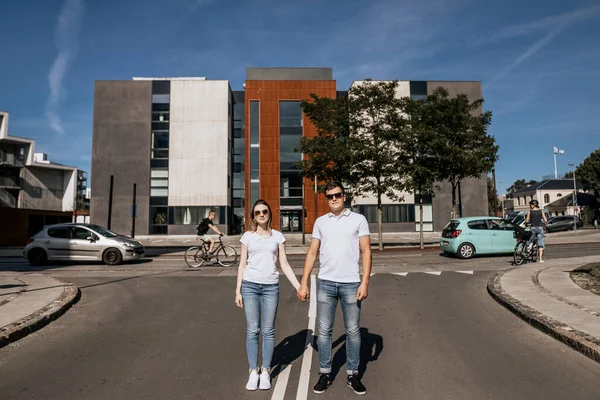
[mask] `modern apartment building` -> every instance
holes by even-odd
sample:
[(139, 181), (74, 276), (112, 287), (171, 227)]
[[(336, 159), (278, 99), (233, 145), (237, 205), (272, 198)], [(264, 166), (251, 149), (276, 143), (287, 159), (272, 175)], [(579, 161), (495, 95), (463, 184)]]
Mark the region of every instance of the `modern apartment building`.
[(0, 112), (0, 221), (12, 229), (0, 230), (0, 244), (11, 245), (23, 245), (28, 237), (40, 230), (45, 224), (61, 222), (71, 222), (77, 203), (77, 189), (85, 190), (85, 171), (80, 171), (75, 167), (68, 166), (49, 161), (45, 153), (35, 153), (35, 140), (9, 135), (9, 114), (5, 112)]
[[(258, 197), (267, 200), (273, 209), (273, 226), (285, 232), (311, 232), (316, 217), (329, 211), (323, 195), (315, 195), (312, 180), (304, 179), (295, 165), (303, 156), (293, 151), (302, 136), (315, 137), (316, 129), (302, 112), (300, 102), (311, 94), (333, 98), (346, 93), (338, 91), (331, 68), (248, 68), (243, 91), (232, 91), (229, 82), (202, 78), (135, 78), (129, 81), (97, 81), (95, 87), (94, 122), (93, 132), (91, 221), (110, 227), (121, 234), (132, 230), (132, 213), (136, 214), (136, 233), (141, 234), (193, 234), (198, 223), (212, 210), (217, 212), (216, 222), (220, 229), (231, 234), (240, 233), (249, 217), (250, 207)], [(384, 231), (414, 231), (418, 229), (415, 195), (406, 192), (402, 203), (384, 199)], [(473, 100), (481, 97), (481, 82), (401, 81), (398, 95), (422, 98), (441, 85), (452, 94), (465, 93)], [(431, 199), (427, 199), (424, 219), (426, 230), (440, 231), (450, 218), (451, 196), (449, 185), (442, 183), (440, 191)], [(461, 191), (463, 215), (487, 215), (486, 179), (463, 180)], [(374, 228), (377, 223), (375, 198), (368, 196), (354, 199), (353, 208), (365, 215)], [(134, 183), (136, 188), (136, 211), (132, 208)]]

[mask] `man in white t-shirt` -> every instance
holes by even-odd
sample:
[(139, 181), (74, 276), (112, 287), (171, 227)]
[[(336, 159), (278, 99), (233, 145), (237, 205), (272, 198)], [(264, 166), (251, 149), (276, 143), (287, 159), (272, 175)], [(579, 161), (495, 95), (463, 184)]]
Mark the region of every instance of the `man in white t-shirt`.
[[(336, 182), (331, 182), (326, 186), (325, 193), (331, 212), (318, 218), (313, 229), (311, 245), (306, 256), (301, 284), (297, 292), (299, 299), (305, 302), (309, 295), (308, 283), (318, 252), (320, 267), (317, 281), (318, 347), (320, 370), (320, 378), (312, 390), (318, 394), (324, 393), (331, 384), (332, 342), (332, 334), (337, 304), (341, 303), (346, 334), (347, 370), (347, 385), (358, 394), (366, 394), (366, 389), (359, 378), (360, 348), (361, 344), (360, 329), (360, 316), (361, 302), (367, 298), (371, 267), (370, 232), (366, 218), (345, 208), (344, 203), (346, 198), (343, 186)], [(361, 280), (358, 262), (362, 252), (363, 275)]]

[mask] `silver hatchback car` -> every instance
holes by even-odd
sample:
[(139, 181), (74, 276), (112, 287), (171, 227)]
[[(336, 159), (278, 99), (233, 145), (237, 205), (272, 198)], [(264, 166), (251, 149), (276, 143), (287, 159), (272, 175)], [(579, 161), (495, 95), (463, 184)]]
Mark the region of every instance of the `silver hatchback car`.
[(129, 237), (117, 234), (97, 225), (89, 224), (66, 223), (46, 226), (29, 240), (23, 252), (24, 257), (34, 266), (44, 265), (48, 260), (79, 261), (102, 261), (108, 265), (117, 265), (125, 261), (135, 260), (141, 258), (145, 251), (143, 245), (138, 241)]

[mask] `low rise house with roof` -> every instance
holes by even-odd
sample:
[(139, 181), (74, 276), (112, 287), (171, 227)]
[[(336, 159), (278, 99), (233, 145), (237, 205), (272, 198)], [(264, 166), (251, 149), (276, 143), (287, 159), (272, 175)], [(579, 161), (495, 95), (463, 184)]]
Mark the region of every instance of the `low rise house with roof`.
[[(529, 209), (529, 202), (534, 199), (538, 200), (540, 207), (545, 209), (550, 204), (560, 199), (568, 197), (572, 198), (574, 192), (583, 193), (583, 186), (577, 181), (576, 188), (573, 179), (547, 179), (516, 191), (513, 194), (514, 211), (523, 211)], [(559, 210), (559, 214), (550, 213), (551, 216), (562, 215)]]

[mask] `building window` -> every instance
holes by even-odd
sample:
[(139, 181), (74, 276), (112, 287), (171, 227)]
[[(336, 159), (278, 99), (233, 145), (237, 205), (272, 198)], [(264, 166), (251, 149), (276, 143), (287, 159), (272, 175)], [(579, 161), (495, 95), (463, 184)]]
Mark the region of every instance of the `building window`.
[(302, 206), (303, 186), (303, 180), (301, 172), (296, 165), (302, 158), (301, 153), (294, 152), (294, 148), (297, 148), (303, 135), (302, 116), (301, 101), (280, 101), (279, 106), (280, 160), (280, 206)]
[(544, 201), (545, 203), (549, 203), (550, 202), (550, 198), (549, 194), (544, 194)]
[(250, 189), (250, 201), (252, 205), (259, 197), (259, 164), (260, 160), (259, 151), (260, 111), (259, 101), (250, 101), (250, 178), (251, 182)]
[[(382, 205), (382, 223), (392, 223), (415, 222), (415, 207), (411, 204), (394, 204), (390, 205)], [(376, 205), (358, 205), (351, 208), (356, 212), (363, 214), (369, 223), (378, 223), (378, 210)]]

